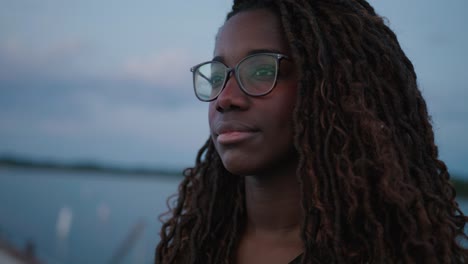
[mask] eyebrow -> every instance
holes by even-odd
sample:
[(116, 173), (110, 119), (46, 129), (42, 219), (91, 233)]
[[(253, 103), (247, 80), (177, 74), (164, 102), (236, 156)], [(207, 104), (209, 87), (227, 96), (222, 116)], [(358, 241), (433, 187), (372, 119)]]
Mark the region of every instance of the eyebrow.
[[(276, 53), (283, 54), (285, 53), (275, 49), (254, 49), (247, 52), (246, 57), (252, 55), (260, 53)], [(224, 63), (224, 57), (222, 56), (216, 56), (211, 60), (214, 61), (220, 62)]]

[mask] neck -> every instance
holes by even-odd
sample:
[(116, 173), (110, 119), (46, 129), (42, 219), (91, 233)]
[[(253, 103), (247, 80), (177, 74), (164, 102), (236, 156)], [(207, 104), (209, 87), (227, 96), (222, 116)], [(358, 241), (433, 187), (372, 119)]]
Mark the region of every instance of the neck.
[(301, 207), (300, 185), (297, 180), (295, 174), (296, 166), (293, 161), (289, 166), (280, 166), (260, 175), (250, 176), (245, 176), (245, 183), (246, 225), (238, 246), (237, 259), (236, 263), (288, 263), (300, 254), (304, 250), (300, 232), (303, 215)]
[(300, 196), (300, 185), (296, 179), (295, 170), (295, 165), (290, 168), (283, 168), (279, 170), (258, 176), (246, 176), (245, 181), (247, 219), (246, 234), (269, 235), (299, 234), (302, 216)]

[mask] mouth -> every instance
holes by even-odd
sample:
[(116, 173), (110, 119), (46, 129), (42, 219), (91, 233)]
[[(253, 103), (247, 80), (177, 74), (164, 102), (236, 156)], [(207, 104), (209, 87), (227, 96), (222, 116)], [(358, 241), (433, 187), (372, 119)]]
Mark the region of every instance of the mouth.
[(247, 140), (255, 136), (259, 131), (259, 130), (249, 125), (243, 123), (237, 122), (221, 122), (216, 125), (214, 130), (217, 143), (224, 145), (229, 145), (239, 143), (243, 141)]
[(228, 145), (242, 142), (254, 136), (256, 132), (235, 131), (234, 131), (230, 132), (223, 133), (218, 135), (216, 139), (218, 143), (224, 145)]

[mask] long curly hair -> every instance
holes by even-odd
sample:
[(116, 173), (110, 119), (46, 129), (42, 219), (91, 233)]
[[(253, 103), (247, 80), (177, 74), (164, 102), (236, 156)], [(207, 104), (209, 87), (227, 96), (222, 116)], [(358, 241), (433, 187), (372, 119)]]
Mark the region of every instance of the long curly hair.
[[(226, 20), (240, 12), (262, 8), (270, 10), (279, 17), (296, 66), (299, 70), (298, 97), (294, 112), (294, 143), (299, 159), (296, 175), (301, 187), (301, 204), (303, 213), (301, 237), (305, 249), (301, 263), (463, 263), (468, 260), (464, 227), (467, 220), (455, 200), (455, 194), (446, 165), (439, 159), (430, 118), (425, 102), (418, 87), (413, 65), (402, 50), (394, 33), (365, 0), (236, 0)], [(161, 240), (157, 248), (155, 263), (161, 264), (180, 263), (234, 263), (236, 250), (245, 222), (244, 178), (229, 173), (224, 167), (212, 143), (209, 138), (198, 153), (195, 166), (184, 171), (185, 178), (179, 186), (178, 197), (162, 227)]]

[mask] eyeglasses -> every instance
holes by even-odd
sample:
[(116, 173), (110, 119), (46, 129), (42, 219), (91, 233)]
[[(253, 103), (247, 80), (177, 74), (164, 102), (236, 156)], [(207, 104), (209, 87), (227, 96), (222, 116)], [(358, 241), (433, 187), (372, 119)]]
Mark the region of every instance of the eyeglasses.
[(258, 53), (246, 57), (239, 62), (235, 67), (230, 68), (221, 62), (217, 61), (210, 61), (199, 64), (190, 69), (193, 74), (194, 91), (197, 98), (202, 101), (207, 102), (215, 100), (220, 94), (226, 85), (231, 73), (233, 73), (242, 91), (247, 95), (255, 97), (263, 96), (271, 92), (276, 85), (281, 58), (289, 58), (285, 55), (274, 53)]

